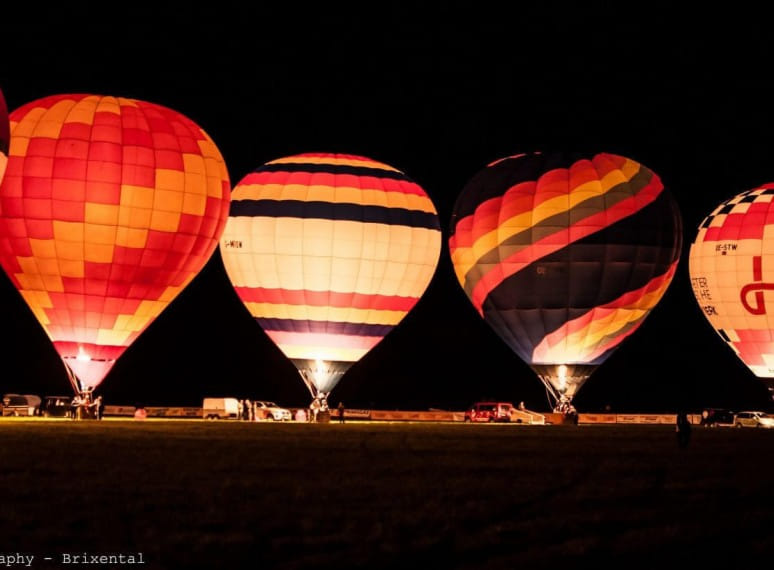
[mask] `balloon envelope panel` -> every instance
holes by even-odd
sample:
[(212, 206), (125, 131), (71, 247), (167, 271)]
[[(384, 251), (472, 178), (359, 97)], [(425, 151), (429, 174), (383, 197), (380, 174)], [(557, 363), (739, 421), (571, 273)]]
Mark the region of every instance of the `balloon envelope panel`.
[(6, 103), (2, 92), (0, 89), (0, 182), (2, 181), (7, 162), (7, 156), (10, 136), (9, 121)]
[(720, 205), (702, 222), (690, 251), (689, 266), (692, 288), (702, 311), (712, 326), (743, 362), (760, 378), (774, 378), (774, 300), (771, 293), (774, 289), (774, 208), (771, 201), (774, 196), (774, 184), (767, 184), (738, 195)]
[[(538, 153), (514, 156), (493, 163), (470, 180), (455, 204), (449, 245), (456, 276), (477, 310), (512, 349), (543, 376), (547, 374), (544, 365), (598, 365), (639, 326), (664, 293), (675, 273), (681, 246), (681, 219), (676, 205), (655, 173), (631, 159), (610, 154), (578, 155)], [(588, 367), (583, 368), (582, 381), (588, 374)]]
[(220, 246), (226, 270), (240, 298), (268, 335), (302, 372), (307, 368), (313, 383), (322, 391), (327, 393), (347, 367), (330, 363), (355, 363), (396, 325), (418, 301), (433, 276), (440, 252), (440, 228), (435, 208), (425, 191), (398, 170), (368, 158), (348, 155), (315, 153), (293, 156), (269, 162), (244, 178), (233, 190), (230, 216)]
[(222, 155), (204, 131), (185, 116), (155, 104), (129, 99), (91, 95), (58, 95), (34, 101), (11, 113), (12, 140), (7, 171), (0, 193), (0, 262), (46, 331), (60, 355), (86, 388), (98, 385), (121, 354), (207, 262), (215, 248), (227, 216), (230, 186)]

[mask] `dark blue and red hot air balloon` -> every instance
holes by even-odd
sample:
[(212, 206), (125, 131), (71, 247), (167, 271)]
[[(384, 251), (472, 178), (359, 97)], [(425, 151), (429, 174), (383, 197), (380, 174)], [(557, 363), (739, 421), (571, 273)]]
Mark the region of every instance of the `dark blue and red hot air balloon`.
[(590, 374), (607, 359), (619, 344), (636, 330), (664, 294), (677, 268), (682, 240), (681, 219), (677, 205), (654, 172), (631, 159), (606, 153), (586, 155), (531, 153), (495, 161), (470, 180), (456, 202), (451, 225), (450, 253), (458, 280), (478, 312), (493, 329), (534, 370), (545, 385), (558, 411), (572, 410), (571, 399)]

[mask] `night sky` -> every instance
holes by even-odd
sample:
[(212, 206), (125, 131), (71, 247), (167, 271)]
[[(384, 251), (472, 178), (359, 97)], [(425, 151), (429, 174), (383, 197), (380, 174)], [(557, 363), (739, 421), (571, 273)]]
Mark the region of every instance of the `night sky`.
[[(10, 109), (52, 93), (95, 93), (143, 99), (183, 112), (211, 135), (226, 160), (233, 185), (261, 163), (283, 156), (312, 151), (362, 154), (401, 169), (424, 188), (437, 206), (445, 236), (437, 273), (420, 303), (388, 337), (351, 369), (331, 395), (331, 404), (390, 409), (461, 408), (481, 398), (522, 401), (535, 410), (549, 409), (543, 385), (478, 316), (454, 278), (446, 244), (453, 202), (469, 178), (491, 161), (510, 154), (539, 150), (605, 151), (628, 156), (655, 170), (680, 204), (685, 228), (683, 254), (678, 274), (663, 300), (634, 335), (588, 380), (575, 399), (578, 409), (652, 412), (708, 406), (759, 408), (768, 406), (768, 392), (711, 329), (694, 301), (687, 274), (687, 251), (702, 218), (724, 199), (774, 178), (772, 45), (766, 19), (751, 13), (743, 19), (720, 14), (682, 21), (664, 13), (622, 16), (616, 26), (609, 10), (564, 13), (562, 7), (526, 11), (514, 18), (497, 8), (426, 5), (421, 12), (392, 7), (382, 12), (326, 8), (248, 9), (227, 14), (190, 6), (182, 13), (129, 12), (101, 17), (85, 12), (13, 14), (4, 30), (6, 50), (0, 68), (0, 82)], [(309, 396), (294, 368), (255, 323), (232, 290), (217, 251), (203, 271), (124, 355), (99, 389), (108, 404), (201, 405), (201, 397), (224, 395), (274, 400), (288, 406), (308, 404)], [(0, 280), (3, 322), (1, 393), (69, 394), (71, 390), (62, 366), (44, 333), (6, 276)]]

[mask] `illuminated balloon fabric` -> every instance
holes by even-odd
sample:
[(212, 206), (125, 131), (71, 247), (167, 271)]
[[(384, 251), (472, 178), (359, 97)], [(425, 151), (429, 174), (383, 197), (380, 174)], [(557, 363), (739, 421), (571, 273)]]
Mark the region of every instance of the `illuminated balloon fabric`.
[(0, 91), (0, 182), (1, 182), (6, 168), (8, 148), (10, 136), (7, 108), (1, 89)]
[(200, 127), (179, 113), (151, 103), (129, 99), (89, 95), (57, 95), (34, 101), (11, 113), (12, 139), (6, 176), (0, 188), (0, 262), (48, 334), (61, 357), (79, 379), (82, 390), (98, 386), (117, 358), (199, 271), (214, 251), (227, 216), (230, 186), (224, 161), (213, 142)]
[(609, 154), (581, 156), (536, 153), (506, 158), (491, 164), (468, 183), (455, 204), (450, 237), (450, 252), (457, 278), (477, 310), (507, 344), (536, 371), (556, 397), (571, 398), (586, 378), (623, 340), (634, 332), (663, 295), (675, 272), (681, 247), (681, 219), (676, 205), (655, 173), (633, 160)]
[(233, 190), (230, 215), (222, 239), (221, 251), (226, 270), (242, 301), (270, 338), (293, 361), (312, 392), (327, 394), (349, 367), (379, 342), (413, 307), (429, 284), (438, 262), (441, 237), (436, 209), (424, 191), (398, 170), (368, 158), (336, 154), (304, 154), (271, 161), (244, 178)]
[[(693, 291), (704, 314), (721, 337), (756, 376), (766, 379), (774, 379), (774, 314), (772, 310), (774, 283), (774, 208), (771, 201), (774, 196), (774, 182), (737, 195), (720, 205), (701, 224), (689, 254), (689, 270)], [(770, 390), (774, 385), (774, 381), (768, 380)]]

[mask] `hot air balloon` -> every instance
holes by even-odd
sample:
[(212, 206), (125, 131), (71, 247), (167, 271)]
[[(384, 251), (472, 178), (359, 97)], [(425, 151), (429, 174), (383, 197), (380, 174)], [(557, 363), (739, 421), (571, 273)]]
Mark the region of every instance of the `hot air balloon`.
[(517, 355), (530, 365), (542, 381), (557, 412), (574, 411), (571, 400), (588, 377), (634, 331), (662, 297), (675, 274), (681, 247), (681, 219), (677, 206), (653, 171), (630, 159), (610, 154), (574, 155), (562, 153), (534, 153), (510, 157), (492, 163), (469, 181), (455, 204), (451, 226), (450, 253), (457, 278), (476, 310)]
[(209, 136), (188, 118), (172, 110), (149, 102), (117, 97), (78, 94), (49, 96), (22, 106), (10, 114), (12, 137), (6, 176), (0, 187), (0, 263), (47, 333), (64, 362), (76, 394), (88, 399), (122, 353), (198, 273), (213, 253), (227, 217), (230, 194), (229, 178), (222, 156)]
[(322, 153), (297, 155), (268, 162), (240, 181), (233, 190), (230, 213), (220, 246), (225, 269), (241, 300), (269, 337), (294, 364), (313, 397), (313, 404), (327, 408), (327, 397), (344, 373), (396, 326), (420, 298), (433, 276), (439, 258), (441, 234), (435, 207), (422, 188), (397, 169), (365, 157)]
[(774, 289), (774, 207), (771, 202), (774, 195), (774, 182), (742, 193), (724, 202), (702, 221), (689, 253), (689, 271), (693, 292), (702, 311), (711, 325), (747, 367), (765, 382), (769, 390), (774, 394), (774, 300), (771, 293)]
[(9, 123), (7, 109), (2, 90), (0, 90), (0, 182), (2, 181), (7, 162), (7, 156), (10, 136)]

